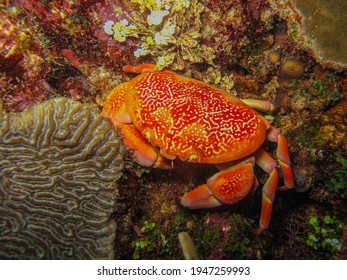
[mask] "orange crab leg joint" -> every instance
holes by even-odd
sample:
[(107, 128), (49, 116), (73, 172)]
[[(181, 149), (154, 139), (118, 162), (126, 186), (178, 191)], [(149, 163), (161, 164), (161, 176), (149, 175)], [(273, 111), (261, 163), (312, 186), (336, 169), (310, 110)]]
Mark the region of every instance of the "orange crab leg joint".
[(275, 110), (275, 106), (271, 103), (267, 101), (260, 100), (254, 99), (242, 99), (243, 102), (249, 106), (253, 108), (263, 112), (270, 113), (274, 111)]
[(260, 219), (259, 224), (259, 231), (257, 232), (261, 233), (263, 230), (268, 228), (270, 222), (272, 211), (273, 203), (275, 196), (276, 191), (278, 182), (278, 173), (276, 169), (273, 169), (267, 181), (263, 187), (262, 194), (262, 207)]

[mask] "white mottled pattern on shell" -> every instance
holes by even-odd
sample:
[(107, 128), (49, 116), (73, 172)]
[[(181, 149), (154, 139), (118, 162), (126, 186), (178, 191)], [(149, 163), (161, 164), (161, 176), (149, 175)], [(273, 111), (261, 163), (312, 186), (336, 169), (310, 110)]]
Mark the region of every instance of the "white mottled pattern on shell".
[(147, 74), (136, 83), (135, 90), (141, 103), (138, 113), (141, 117), (137, 120), (133, 120), (137, 127), (149, 128), (152, 134), (151, 141), (153, 145), (158, 146), (168, 154), (177, 154), (187, 151), (186, 155), (195, 152), (206, 157), (218, 156), (223, 153), (233, 151), (240, 152), (240, 142), (252, 144), (261, 129), (263, 121), (256, 112), (243, 103), (229, 101), (217, 90), (208, 85), (201, 83), (193, 83), (189, 81), (175, 80), (172, 73), (157, 72)]

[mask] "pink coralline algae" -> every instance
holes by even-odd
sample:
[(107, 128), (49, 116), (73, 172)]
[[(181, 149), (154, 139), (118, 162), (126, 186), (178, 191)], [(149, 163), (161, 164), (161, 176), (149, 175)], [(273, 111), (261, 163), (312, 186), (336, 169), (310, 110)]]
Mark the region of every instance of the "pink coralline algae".
[[(215, 48), (220, 57), (225, 57), (221, 61), (221, 63), (235, 63), (235, 59), (241, 52), (250, 47), (250, 44), (254, 45), (254, 43), (261, 39), (268, 33), (271, 26), (272, 17), (268, 12), (268, 1), (263, 0), (251, 1), (243, 1), (236, 0), (227, 2), (223, 1), (202, 1), (205, 6), (213, 12), (213, 18), (207, 17), (204, 21), (206, 25), (213, 25), (213, 28), (219, 31), (215, 32), (217, 37), (210, 38), (212, 41), (208, 43)], [(229, 61), (224, 59), (229, 56)], [(222, 17), (224, 22), (219, 21)], [(236, 55), (231, 58), (230, 54)]]
[(26, 108), (34, 105), (43, 101), (49, 93), (50, 87), (48, 86), (45, 78), (50, 70), (50, 67), (44, 58), (43, 52), (39, 41), (35, 40), (28, 32), (9, 19), (1, 17), (0, 34), (0, 91), (4, 109), (8, 111), (22, 111)]
[(117, 18), (112, 11), (114, 6), (120, 1), (75, 1), (62, 0), (54, 1), (33, 1), (13, 0), (0, 7), (0, 17), (1, 21), (0, 30), (0, 74), (1, 98), (3, 102), (3, 108), (7, 111), (14, 111), (19, 112), (38, 103), (55, 96), (65, 96), (75, 99), (95, 101), (96, 96), (106, 94), (118, 81), (115, 73), (127, 62), (134, 58), (131, 50), (111, 41), (102, 30), (102, 25), (106, 18), (112, 15)]

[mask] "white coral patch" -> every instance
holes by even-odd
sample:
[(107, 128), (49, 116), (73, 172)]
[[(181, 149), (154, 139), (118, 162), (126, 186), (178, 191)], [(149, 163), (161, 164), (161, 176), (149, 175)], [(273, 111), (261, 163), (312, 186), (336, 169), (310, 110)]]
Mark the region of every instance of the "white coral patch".
[(127, 26), (129, 23), (127, 19), (124, 19), (119, 22), (121, 23), (125, 26)]
[(115, 21), (109, 20), (106, 22), (105, 23), (103, 27), (105, 33), (109, 35), (113, 35), (113, 28), (114, 22)]
[(135, 50), (134, 53), (135, 57), (145, 56), (145, 55), (149, 54), (149, 51), (141, 48), (139, 48)]
[(153, 11), (148, 15), (147, 20), (149, 24), (154, 25), (158, 25), (162, 23), (164, 16), (168, 15), (169, 13), (169, 11), (165, 10), (161, 11), (161, 10), (157, 11)]
[(157, 45), (166, 45), (168, 43), (167, 40), (166, 36), (165, 36), (159, 32), (156, 32), (155, 35), (154, 39)]

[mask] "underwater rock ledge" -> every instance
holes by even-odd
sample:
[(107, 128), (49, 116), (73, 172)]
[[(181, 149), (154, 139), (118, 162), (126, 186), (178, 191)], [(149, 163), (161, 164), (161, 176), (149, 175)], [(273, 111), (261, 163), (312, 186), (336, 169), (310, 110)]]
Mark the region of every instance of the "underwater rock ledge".
[(103, 119), (99, 115), (97, 109), (66, 98), (56, 98), (30, 108), (21, 113), (6, 114), (0, 109), (0, 175), (2, 179), (0, 185), (0, 259), (113, 259), (115, 254), (114, 244), (117, 223), (111, 216), (115, 209), (117, 200), (117, 182), (123, 169), (123, 157), (125, 149), (118, 137), (117, 132)]

